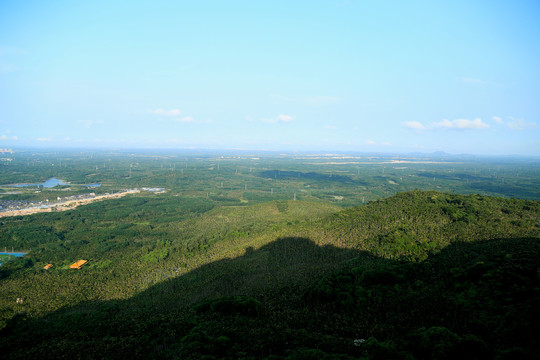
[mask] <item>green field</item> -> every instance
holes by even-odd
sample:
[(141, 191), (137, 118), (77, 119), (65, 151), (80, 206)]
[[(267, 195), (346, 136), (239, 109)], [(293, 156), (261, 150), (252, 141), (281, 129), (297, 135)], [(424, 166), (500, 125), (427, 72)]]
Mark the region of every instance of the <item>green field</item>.
[[(0, 184), (37, 183), (56, 176), (73, 184), (101, 183), (96, 190), (67, 186), (48, 189), (1, 187), (0, 201), (37, 201), (86, 192), (109, 193), (131, 188), (164, 188), (164, 193), (145, 191), (122, 198), (97, 202), (68, 211), (0, 218), (0, 249), (29, 250), (27, 256), (0, 265), (0, 352), (13, 360), (45, 355), (51, 358), (130, 358), (136, 355), (159, 359), (376, 359), (529, 358), (540, 357), (538, 333), (540, 297), (539, 277), (540, 261), (540, 160), (534, 159), (452, 157), (444, 155), (357, 155), (263, 154), (203, 152), (75, 152), (39, 153), (28, 151), (13, 154), (13, 161), (0, 165)], [(90, 262), (80, 270), (69, 269), (69, 265), (82, 258)], [(42, 269), (49, 262), (55, 266), (49, 270)]]

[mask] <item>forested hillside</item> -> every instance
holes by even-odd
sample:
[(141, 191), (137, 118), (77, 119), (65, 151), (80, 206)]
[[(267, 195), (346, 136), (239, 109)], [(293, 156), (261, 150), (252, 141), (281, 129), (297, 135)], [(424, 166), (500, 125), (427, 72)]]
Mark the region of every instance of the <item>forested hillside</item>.
[[(540, 356), (537, 334), (540, 318), (540, 205), (537, 201), (413, 191), (346, 210), (325, 203), (281, 200), (253, 205), (219, 204), (204, 198), (145, 196), (113, 200), (65, 212), (3, 219), (0, 240), (33, 250), (24, 258), (0, 266), (1, 353), (11, 359), (44, 358), (131, 358), (135, 354), (149, 358), (210, 359), (214, 358), (247, 359), (375, 359), (532, 358)], [(67, 269), (70, 263), (79, 259), (89, 259), (89, 265), (79, 270)], [(50, 271), (41, 269), (48, 261), (55, 265)]]

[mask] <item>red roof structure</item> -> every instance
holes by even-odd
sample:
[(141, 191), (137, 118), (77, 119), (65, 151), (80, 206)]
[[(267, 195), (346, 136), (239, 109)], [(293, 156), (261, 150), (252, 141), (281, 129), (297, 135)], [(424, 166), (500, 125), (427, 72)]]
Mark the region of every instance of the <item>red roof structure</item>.
[(70, 266), (71, 269), (81, 269), (82, 266), (88, 263), (88, 261), (86, 260), (78, 260), (78, 261), (71, 265)]

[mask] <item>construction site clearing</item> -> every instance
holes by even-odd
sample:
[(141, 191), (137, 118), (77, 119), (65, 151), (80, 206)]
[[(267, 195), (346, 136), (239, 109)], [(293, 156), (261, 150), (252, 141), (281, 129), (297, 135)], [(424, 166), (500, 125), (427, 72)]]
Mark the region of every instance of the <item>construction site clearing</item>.
[(137, 189), (132, 189), (121, 192), (112, 194), (106, 194), (84, 199), (72, 200), (67, 201), (60, 203), (53, 204), (46, 206), (26, 208), (27, 209), (19, 209), (10, 211), (0, 212), (0, 217), (17, 216), (29, 215), (37, 213), (49, 212), (56, 211), (64, 211), (73, 209), (81, 205), (84, 205), (96, 201), (104, 200), (108, 199), (119, 198), (129, 194), (139, 193), (141, 191)]

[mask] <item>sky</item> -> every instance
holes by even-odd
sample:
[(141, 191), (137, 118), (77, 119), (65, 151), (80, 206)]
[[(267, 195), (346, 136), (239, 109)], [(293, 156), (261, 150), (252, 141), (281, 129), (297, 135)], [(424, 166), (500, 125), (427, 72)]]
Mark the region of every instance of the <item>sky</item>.
[(345, 151), (398, 153), (443, 151), (456, 154), (503, 155), (517, 154), (540, 156), (540, 2), (523, 0), (379, 1), (358, 0), (280, 1), (135, 1), (60, 1), (0, 0), (0, 148), (46, 147), (87, 148), (184, 148), (338, 152)]

